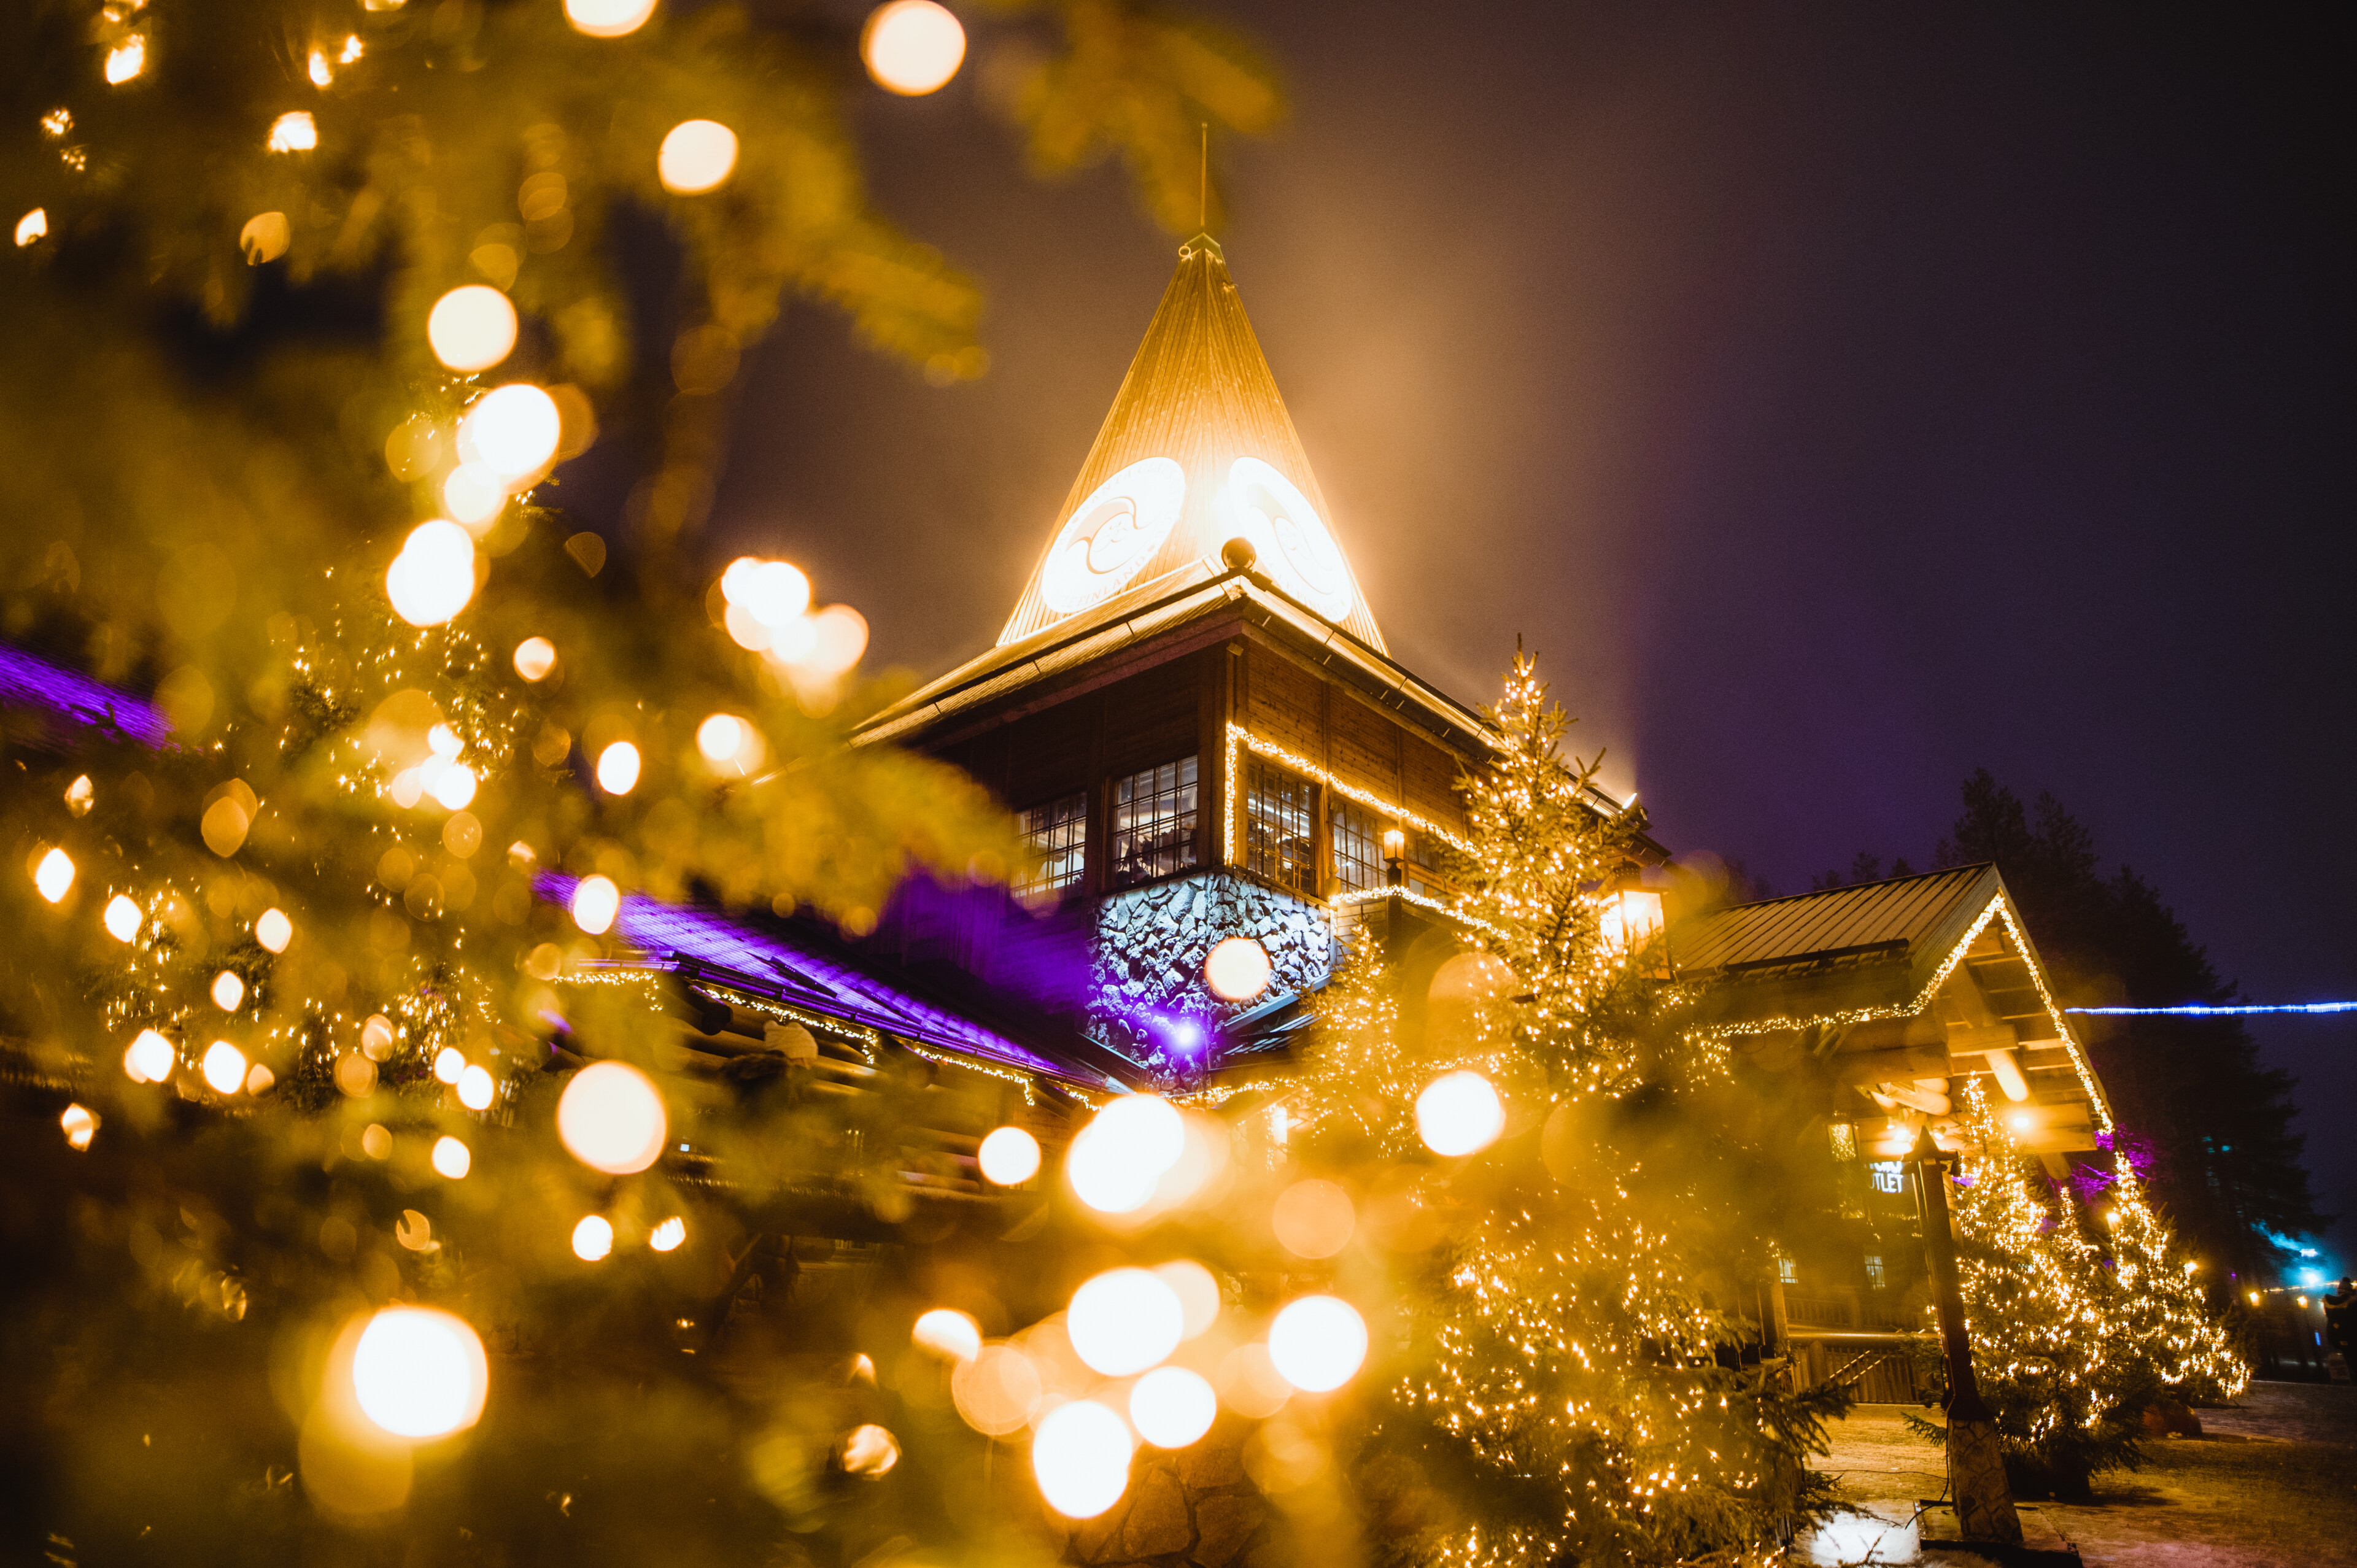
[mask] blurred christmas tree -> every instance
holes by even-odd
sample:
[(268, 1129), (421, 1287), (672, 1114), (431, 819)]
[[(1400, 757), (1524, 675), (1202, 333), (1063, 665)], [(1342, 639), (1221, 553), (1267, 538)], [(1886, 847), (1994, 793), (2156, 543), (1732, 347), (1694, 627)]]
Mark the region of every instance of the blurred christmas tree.
[[(692, 540), (718, 465), (734, 371), (790, 297), (821, 301), (936, 381), (981, 373), (974, 286), (870, 206), (845, 118), (863, 40), (816, 12), (766, 25), (725, 4), (664, 10), (651, 0), (28, 0), (0, 17), (0, 187), (14, 204), (0, 312), (0, 694), (7, 713), (5, 1047), (11, 1125), (0, 1183), (0, 1394), (11, 1411), (0, 1516), (52, 1560), (795, 1560), (948, 1541), (987, 1557), (996, 1538), (966, 1483), (977, 1437), (852, 1357), (865, 1314), (899, 1311), (914, 1263), (879, 1257), (852, 1290), (811, 1292), (803, 1338), (704, 1359), (716, 1328), (683, 1303), (744, 1300), (759, 1247), (773, 1279), (806, 1263), (757, 1212), (794, 1183), (877, 1184), (899, 1158), (925, 1066), (877, 1051), (877, 1092), (856, 1106), (796, 1091), (789, 1070), (651, 1088), (672, 1001), (635, 983), (593, 985), (623, 895), (705, 893), (866, 928), (903, 874), (998, 880), (1019, 854), (1007, 822), (950, 769), (842, 740), (865, 625), (782, 563), (704, 564)], [(1259, 130), (1278, 107), (1266, 70), (1217, 30), (1117, 1), (1080, 0), (1001, 19), (1043, 45), (1017, 110), (1035, 163), (1049, 173), (1119, 151), (1158, 219), (1194, 218), (1198, 123)], [(661, 380), (662, 447), (615, 540), (551, 509), (548, 474)], [(674, 247), (687, 323), (671, 343), (634, 342), (632, 285), (613, 240), (625, 224)], [(910, 35), (866, 34), (870, 70), (906, 92), (956, 67), (935, 6)], [(727, 1165), (726, 1188), (654, 1166), (668, 1113)]]
[(1617, 889), (1641, 822), (1594, 788), (1595, 768), (1564, 758), (1565, 722), (1527, 659), (1519, 659), (1492, 716), (1506, 743), (1494, 768), (1467, 784), (1472, 849), (1458, 867), (1465, 947), (1439, 967), (1416, 1027), (1405, 1026), (1395, 972), (1372, 958), (1346, 972), (1323, 1015), (1322, 1052), (1295, 1104), (1297, 1158), (1343, 1175), (1372, 1194), (1369, 1219), (1395, 1258), (1395, 1350), (1377, 1360), (1357, 1432), (1339, 1442), (1379, 1539), (1377, 1561), (1426, 1563), (1764, 1562), (1823, 1495), (1804, 1460), (1844, 1399), (1832, 1389), (1795, 1393), (1759, 1359), (1763, 1337), (1752, 1282), (1767, 1277), (1775, 1150), (1708, 1034), (1681, 1026), (1677, 997), (1657, 975), (1659, 926)]

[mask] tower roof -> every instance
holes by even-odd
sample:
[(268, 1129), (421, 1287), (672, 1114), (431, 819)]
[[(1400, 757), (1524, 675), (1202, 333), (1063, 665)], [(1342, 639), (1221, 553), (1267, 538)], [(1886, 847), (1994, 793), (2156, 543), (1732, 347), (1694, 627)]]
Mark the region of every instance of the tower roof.
[(1197, 563), (1217, 564), (1226, 542), (1241, 537), (1254, 544), (1257, 569), (1291, 597), (1381, 651), (1383, 640), (1331, 529), (1330, 514), (1216, 242), (1201, 234), (1180, 247), (1178, 265), (1060, 514), (1057, 530), (998, 641), (1003, 647)]

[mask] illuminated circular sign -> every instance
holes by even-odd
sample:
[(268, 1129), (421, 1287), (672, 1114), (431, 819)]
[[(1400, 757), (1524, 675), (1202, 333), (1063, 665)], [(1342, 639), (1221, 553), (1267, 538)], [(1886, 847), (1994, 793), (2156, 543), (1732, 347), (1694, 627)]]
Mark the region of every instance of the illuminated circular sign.
[(1243, 457), (1231, 465), (1226, 498), (1234, 528), (1255, 544), (1261, 566), (1277, 584), (1329, 619), (1340, 620), (1352, 609), (1353, 593), (1348, 567), (1326, 526), (1303, 493), (1275, 467), (1257, 458)]
[(1133, 464), (1111, 477), (1084, 500), (1064, 525), (1049, 553), (1039, 582), (1040, 598), (1053, 610), (1069, 615), (1099, 604), (1125, 587), (1159, 550), (1178, 519), (1186, 493), (1186, 476), (1178, 462), (1159, 456)]

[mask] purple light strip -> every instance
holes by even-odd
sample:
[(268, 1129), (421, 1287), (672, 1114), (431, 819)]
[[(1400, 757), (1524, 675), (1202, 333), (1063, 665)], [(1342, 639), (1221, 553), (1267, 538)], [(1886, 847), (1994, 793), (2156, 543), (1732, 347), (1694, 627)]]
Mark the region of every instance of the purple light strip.
[(169, 739), (170, 724), (149, 704), (138, 698), (105, 685), (80, 672), (42, 660), (19, 649), (0, 644), (0, 704), (42, 707), (84, 727), (106, 727), (151, 747), (161, 746)]
[(2271, 1004), (2183, 1004), (2165, 1006), (2116, 1006), (2065, 1008), (2067, 1013), (2094, 1015), (2218, 1016), (2276, 1015), (2329, 1015), (2357, 1012), (2357, 1000), (2316, 1003)]
[[(625, 896), (616, 926), (622, 938), (651, 956), (679, 955), (732, 972), (759, 986), (772, 959), (833, 991), (834, 1001), (811, 1000), (800, 986), (777, 986), (780, 997), (812, 1010), (950, 1049), (1060, 1077), (1070, 1075), (1052, 1063), (1009, 1040), (839, 963), (736, 923), (715, 912), (663, 903), (637, 894)], [(568, 906), (576, 878), (549, 872), (536, 879), (535, 890), (543, 899)]]

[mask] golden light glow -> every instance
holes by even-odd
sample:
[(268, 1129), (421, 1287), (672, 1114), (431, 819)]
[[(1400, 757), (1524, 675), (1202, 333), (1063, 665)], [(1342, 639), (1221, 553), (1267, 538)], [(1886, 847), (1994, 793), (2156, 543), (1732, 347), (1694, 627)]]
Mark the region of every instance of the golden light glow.
[(332, 67), (325, 52), (316, 48), (309, 52), (307, 63), (307, 73), (316, 87), (325, 89), (332, 83), (333, 76)]
[(670, 1252), (683, 1245), (687, 1235), (683, 1218), (674, 1216), (666, 1219), (656, 1225), (649, 1235), (649, 1247), (656, 1252)]
[(266, 1092), (275, 1084), (275, 1075), (266, 1064), (256, 1062), (249, 1070), (244, 1084), (244, 1091), (250, 1095), (258, 1096)]
[(1386, 860), (1396, 860), (1404, 857), (1405, 850), (1405, 835), (1404, 831), (1398, 828), (1386, 828), (1382, 834), (1382, 854)]
[(457, 1096), (463, 1106), (471, 1111), (481, 1112), (489, 1109), (496, 1097), (497, 1083), (490, 1072), (481, 1065), (468, 1065), (463, 1069), (456, 1088)]
[(951, 1308), (935, 1308), (921, 1315), (912, 1326), (911, 1340), (916, 1347), (948, 1360), (960, 1363), (972, 1362), (982, 1351), (982, 1335), (974, 1317)]
[(143, 916), (137, 905), (126, 896), (118, 894), (112, 898), (104, 908), (102, 918), (104, 929), (118, 941), (129, 942), (136, 936), (143, 922)]
[(733, 171), (738, 154), (738, 140), (733, 131), (716, 121), (690, 120), (675, 126), (666, 136), (658, 154), (658, 174), (663, 188), (676, 195), (694, 195), (707, 192), (722, 185)]
[(557, 452), (562, 432), (562, 418), (556, 404), (545, 391), (529, 382), (511, 382), (492, 390), (469, 407), (459, 426), (459, 452), (490, 468), (511, 486), (543, 468)]
[(575, 1073), (560, 1098), (556, 1113), (558, 1133), (566, 1149), (586, 1165), (609, 1175), (627, 1175), (648, 1169), (660, 1155), (669, 1127), (662, 1094), (646, 1073), (626, 1062), (597, 1061)]
[(1237, 1347), (1222, 1359), (1218, 1369), (1217, 1387), (1222, 1403), (1241, 1415), (1258, 1421), (1274, 1414), (1286, 1403), (1294, 1392), (1293, 1385), (1276, 1369), (1266, 1346), (1256, 1342)]
[(707, 762), (715, 764), (727, 763), (735, 758), (744, 743), (750, 727), (734, 714), (716, 713), (706, 717), (698, 727), (695, 737), (698, 750)]
[(207, 1050), (201, 1061), (201, 1072), (207, 1085), (221, 1095), (235, 1094), (242, 1087), (247, 1073), (248, 1058), (238, 1047), (227, 1040), (216, 1040)]
[(1250, 937), (1234, 936), (1217, 942), (1207, 954), (1204, 969), (1206, 983), (1215, 996), (1229, 1002), (1245, 1002), (1259, 996), (1266, 989), (1274, 970), (1269, 955), (1260, 943)]
[(609, 795), (620, 796), (629, 794), (639, 780), (641, 765), (640, 754), (635, 745), (628, 741), (618, 741), (608, 746), (599, 756), (596, 770), (597, 781), (601, 789)]
[(619, 913), (620, 899), (619, 891), (611, 880), (600, 874), (583, 878), (576, 886), (570, 903), (570, 913), (577, 928), (588, 935), (601, 935), (610, 928)]
[(274, 907), (266, 909), (256, 918), (253, 929), (257, 942), (266, 950), (274, 954), (283, 953), (293, 939), (294, 929), (291, 918), (281, 909)]
[(847, 605), (838, 604), (828, 606), (807, 619), (810, 634), (808, 648), (797, 657), (787, 656), (781, 648), (780, 651), (786, 661), (825, 680), (840, 676), (857, 663), (866, 645), (870, 632), (863, 616)]
[(1989, 1051), (1986, 1058), (1993, 1075), (2007, 1099), (2017, 1102), (2027, 1101), (2030, 1096), (2030, 1088), (2013, 1050)]
[(78, 1152), (87, 1152), (101, 1122), (99, 1115), (86, 1106), (75, 1102), (70, 1104), (60, 1115), (59, 1123), (69, 1145)]
[(1041, 1150), (1035, 1137), (1023, 1128), (1009, 1125), (996, 1128), (982, 1140), (978, 1148), (978, 1164), (985, 1178), (996, 1186), (1015, 1187), (1031, 1179), (1041, 1166)]
[(1272, 1229), (1281, 1245), (1297, 1256), (1308, 1259), (1330, 1258), (1347, 1246), (1355, 1229), (1355, 1210), (1348, 1192), (1336, 1183), (1310, 1177), (1295, 1183), (1279, 1195), (1272, 1212)]
[(142, 1031), (125, 1051), (124, 1067), (127, 1076), (139, 1082), (163, 1082), (168, 1080), (178, 1065), (178, 1054), (176, 1047), (157, 1031), (152, 1028)]
[(1282, 472), (1260, 458), (1246, 456), (1234, 460), (1220, 497), (1221, 514), (1231, 536), (1240, 536), (1253, 542), (1260, 567), (1280, 586), (1328, 620), (1340, 621), (1351, 615), (1355, 596), (1351, 575), (1337, 544), (1308, 499)]
[(933, 0), (890, 0), (871, 12), (862, 31), (861, 54), (872, 79), (888, 91), (903, 96), (923, 95), (937, 91), (955, 76), (966, 51), (966, 37), (957, 16)]
[(1067, 1328), (1074, 1350), (1090, 1368), (1110, 1378), (1142, 1372), (1166, 1359), (1182, 1340), (1186, 1315), (1178, 1296), (1167, 1282), (1143, 1268), (1127, 1267), (1112, 1270), (1090, 1279), (1074, 1293), (1068, 1313)]
[(565, 10), (569, 23), (579, 32), (592, 38), (608, 38), (622, 37), (637, 30), (651, 18), (658, 0), (565, 0)]
[(845, 1473), (874, 1479), (888, 1473), (898, 1463), (901, 1452), (897, 1440), (887, 1428), (868, 1423), (856, 1427), (844, 1436), (838, 1453), (839, 1462)]
[(1128, 1412), (1140, 1435), (1148, 1443), (1164, 1449), (1184, 1448), (1201, 1439), (1217, 1417), (1218, 1401), (1213, 1387), (1202, 1375), (1183, 1367), (1165, 1366), (1146, 1373), (1131, 1390)]
[(402, 551), (389, 566), (385, 579), (388, 596), (397, 615), (412, 625), (422, 627), (443, 625), (461, 611), (475, 594), (475, 542), (464, 528), (447, 521), (436, 520), (419, 525), (408, 535)]
[(118, 85), (136, 78), (144, 70), (146, 59), (146, 43), (144, 35), (135, 33), (111, 50), (105, 59), (103, 70), (106, 81), (112, 85)]
[(952, 1374), (952, 1395), (962, 1418), (977, 1431), (991, 1436), (1006, 1436), (1028, 1425), (1044, 1393), (1040, 1374), (1024, 1350), (1013, 1345), (985, 1345), (973, 1360), (961, 1364)]
[(1415, 1112), (1419, 1138), (1434, 1152), (1452, 1158), (1470, 1155), (1487, 1146), (1502, 1133), (1505, 1122), (1504, 1107), (1491, 1081), (1477, 1072), (1463, 1070), (1442, 1075), (1425, 1089), (1416, 1101)]
[(611, 1223), (600, 1215), (591, 1214), (579, 1220), (571, 1234), (570, 1244), (576, 1256), (585, 1262), (599, 1262), (611, 1252), (614, 1237)]
[(501, 291), (483, 285), (469, 285), (448, 290), (430, 309), (426, 328), (428, 341), (437, 359), (448, 369), (463, 374), (482, 371), (503, 361), (513, 349), (518, 335), (518, 318), (511, 302)]
[(1125, 1214), (1142, 1208), (1152, 1198), (1160, 1177), (1177, 1165), (1185, 1148), (1185, 1125), (1177, 1109), (1157, 1095), (1119, 1096), (1102, 1109), (1071, 1142), (1066, 1159), (1066, 1175), (1076, 1195), (1090, 1208), (1107, 1214)]
[[(1254, 736), (1239, 725), (1230, 724), (1226, 731), (1225, 783), (1222, 822), (1222, 838), (1225, 859), (1232, 865), (1240, 859), (1236, 835), (1238, 825), (1239, 750), (1243, 750), (1268, 758), (1378, 813), (1437, 839), (1463, 853), (1469, 853), (1471, 845), (1457, 833), (1392, 801), (1388, 801), (1329, 772), (1284, 746)], [(1367, 897), (1396, 896), (1401, 890), (1387, 888), (1372, 891)], [(1417, 899), (1437, 908), (1446, 908), (1427, 899)]]
[(1219, 1318), (1223, 1295), (1217, 1279), (1207, 1267), (1190, 1259), (1178, 1259), (1155, 1266), (1152, 1272), (1172, 1289), (1181, 1305), (1183, 1317), (1182, 1340), (1193, 1340), (1208, 1331)]
[(462, 1052), (454, 1047), (444, 1047), (436, 1054), (434, 1060), (433, 1072), (436, 1079), (444, 1084), (454, 1086), (459, 1082), (468, 1065)]
[(806, 575), (790, 563), (740, 558), (723, 575), (722, 586), (726, 602), (742, 607), (758, 623), (775, 631), (802, 617), (809, 608), (813, 593)]
[(473, 1426), (480, 1417), (488, 1391), (488, 1361), (479, 1337), (464, 1320), (437, 1309), (398, 1305), (379, 1310), (361, 1335), (350, 1363), (353, 1391), (367, 1419), (395, 1436), (417, 1440), (436, 1438)]
[(463, 463), (455, 467), (442, 483), (441, 495), (444, 510), (456, 521), (477, 533), (500, 515), (507, 501), (507, 490), (501, 477), (484, 463)]
[(21, 248), (28, 246), (48, 234), (48, 221), (45, 208), (38, 207), (23, 213), (14, 230), (16, 246)]
[(1049, 1506), (1070, 1519), (1088, 1519), (1102, 1514), (1119, 1501), (1126, 1487), (1134, 1444), (1126, 1423), (1110, 1408), (1090, 1400), (1078, 1400), (1057, 1407), (1038, 1423), (1031, 1455), (1036, 1483)]
[(381, 1062), (390, 1058), (397, 1037), (392, 1021), (381, 1013), (369, 1016), (362, 1024), (360, 1036), (362, 1051), (371, 1061)]
[(234, 1012), (243, 1003), (246, 988), (243, 980), (232, 971), (223, 970), (218, 973), (211, 983), (210, 994), (216, 1006), (226, 1012)]
[(362, 58), (364, 48), (362, 41), (356, 34), (348, 36), (338, 57), (339, 63), (350, 64)]
[(1347, 1303), (1329, 1295), (1312, 1295), (1289, 1303), (1270, 1324), (1267, 1352), (1277, 1371), (1295, 1387), (1309, 1392), (1328, 1392), (1349, 1381), (1364, 1361), (1369, 1338), (1363, 1318)]
[(466, 765), (453, 762), (435, 770), (431, 790), (439, 804), (453, 811), (463, 810), (474, 800), (478, 787), (478, 779), (472, 768)]
[(281, 153), (314, 150), (318, 143), (315, 119), (308, 112), (296, 111), (281, 114), (270, 126), (266, 143), (267, 151)]
[(53, 847), (41, 856), (35, 866), (33, 879), (37, 889), (45, 901), (55, 904), (62, 900), (70, 889), (76, 875), (76, 867), (72, 859), (62, 848)]
[(433, 1146), (430, 1158), (432, 1166), (437, 1174), (449, 1180), (464, 1179), (471, 1166), (471, 1152), (460, 1139), (447, 1135), (438, 1139)]
[(519, 674), (528, 682), (536, 682), (545, 677), (556, 663), (557, 655), (554, 644), (544, 638), (536, 636), (519, 643), (513, 654), (513, 664)]
[(1087, 609), (1124, 589), (1161, 547), (1181, 514), (1187, 486), (1184, 469), (1166, 456), (1139, 460), (1114, 474), (1081, 503), (1060, 530), (1040, 569), (1039, 586), (1042, 603), (1063, 615)]

